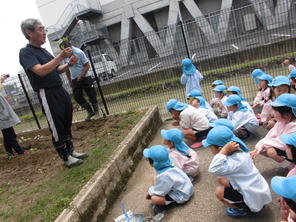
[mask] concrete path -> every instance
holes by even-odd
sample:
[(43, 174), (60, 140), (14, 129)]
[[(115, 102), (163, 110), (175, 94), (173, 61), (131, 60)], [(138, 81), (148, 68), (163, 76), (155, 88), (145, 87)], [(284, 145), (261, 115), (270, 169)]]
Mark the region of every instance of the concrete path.
[[(279, 206), (277, 200), (278, 197), (273, 193), (273, 202), (267, 206), (259, 213), (248, 218), (238, 219), (234, 219), (225, 215), (225, 207), (214, 197), (214, 191), (217, 184), (215, 180), (215, 177), (208, 173), (208, 167), (213, 156), (209, 149), (203, 148), (197, 150), (200, 160), (200, 174), (194, 183), (195, 193), (191, 200), (187, 203), (183, 205), (166, 212), (165, 218), (161, 221), (166, 222), (233, 222), (237, 221), (248, 222), (275, 222), (279, 221)], [(126, 187), (110, 211), (109, 215), (105, 221), (109, 222), (113, 221), (113, 219), (122, 214), (120, 206), (120, 201), (124, 201), (126, 208), (135, 213), (141, 213), (147, 216), (153, 216), (149, 201), (145, 199), (148, 188), (152, 185), (152, 181), (154, 173), (153, 169), (145, 159), (142, 159), (129, 181)], [(271, 178), (276, 175), (280, 175), (283, 176), (287, 174), (286, 170), (279, 168), (275, 162), (260, 155), (255, 161), (256, 166), (270, 184)], [(255, 138), (245, 141), (251, 150), (258, 140), (264, 136), (267, 132), (262, 129)], [(150, 146), (155, 145), (162, 144), (162, 137), (160, 136), (160, 128)], [(161, 128), (162, 129), (167, 129), (172, 128), (171, 122), (166, 121)]]

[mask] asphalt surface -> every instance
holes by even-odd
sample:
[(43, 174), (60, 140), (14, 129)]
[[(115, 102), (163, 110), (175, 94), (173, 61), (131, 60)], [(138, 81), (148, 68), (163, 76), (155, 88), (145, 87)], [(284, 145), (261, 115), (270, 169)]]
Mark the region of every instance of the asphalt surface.
[[(167, 222), (233, 222), (237, 221), (248, 222), (275, 222), (280, 221), (279, 214), (279, 210), (278, 197), (272, 192), (273, 198), (273, 202), (268, 205), (260, 212), (249, 217), (245, 218), (236, 219), (228, 217), (225, 213), (225, 207), (215, 198), (214, 191), (217, 185), (215, 177), (208, 173), (208, 167), (213, 156), (209, 149), (204, 148), (200, 148), (197, 150), (200, 160), (200, 174), (194, 182), (195, 193), (191, 200), (184, 205), (173, 208), (165, 213), (165, 218), (160, 221)], [(122, 193), (118, 198), (105, 221), (110, 222), (115, 220), (112, 220), (123, 213), (119, 204), (123, 201), (127, 210), (130, 210), (134, 213), (143, 214), (147, 217), (154, 215), (151, 209), (150, 201), (146, 200), (145, 198), (148, 188), (152, 185), (153, 177), (155, 174), (153, 169), (145, 159), (142, 159), (130, 179)], [(265, 177), (269, 184), (272, 177), (278, 175), (285, 176), (288, 171), (278, 167), (276, 163), (270, 159), (260, 156), (255, 159), (255, 164), (264, 177)], [(149, 146), (160, 144), (162, 144), (162, 137), (160, 136), (160, 129), (167, 129), (172, 128), (171, 122), (165, 122), (159, 130)], [(253, 149), (256, 142), (266, 134), (266, 130), (260, 129), (257, 135), (245, 141), (251, 150)]]

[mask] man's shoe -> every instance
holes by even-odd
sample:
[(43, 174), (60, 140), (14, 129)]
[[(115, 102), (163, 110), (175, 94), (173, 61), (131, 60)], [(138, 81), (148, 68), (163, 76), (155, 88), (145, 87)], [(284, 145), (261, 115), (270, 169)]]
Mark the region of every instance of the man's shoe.
[(70, 168), (76, 166), (77, 166), (83, 163), (84, 162), (80, 159), (78, 159), (70, 155), (69, 154), (67, 161), (64, 162), (66, 166)]
[(95, 116), (95, 112), (88, 112), (88, 114), (86, 118), (85, 117), (85, 121), (90, 121), (93, 116)]
[(84, 159), (88, 157), (89, 155), (85, 153), (81, 153), (77, 152), (74, 150), (73, 151), (71, 154), (71, 156), (72, 156), (79, 159)]

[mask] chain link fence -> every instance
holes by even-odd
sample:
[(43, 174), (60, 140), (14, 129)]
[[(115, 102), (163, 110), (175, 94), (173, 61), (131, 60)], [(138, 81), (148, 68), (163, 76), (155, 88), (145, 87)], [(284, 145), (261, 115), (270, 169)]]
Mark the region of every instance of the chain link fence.
[[(96, 85), (98, 90), (98, 83), (102, 90), (110, 114), (132, 109), (136, 109), (152, 105), (158, 105), (163, 119), (169, 116), (165, 109), (166, 102), (173, 97), (186, 102), (185, 87), (179, 83), (182, 74), (181, 61), (187, 57), (191, 58), (199, 71), (204, 75), (204, 79), (201, 83), (203, 89), (204, 97), (208, 100), (212, 99), (211, 82), (216, 79), (224, 80), (226, 86), (236, 85), (240, 87), (242, 92), (250, 103), (259, 88), (251, 78), (250, 74), (253, 69), (260, 68), (273, 76), (289, 74), (288, 68), (281, 65), (284, 58), (289, 58), (291, 63), (295, 63), (296, 10), (294, 1), (290, 0), (278, 1), (273, 13), (267, 6), (266, 1), (233, 9), (229, 9), (216, 12), (187, 21), (182, 21), (158, 31), (148, 32), (139, 37), (124, 40), (119, 43), (111, 43), (109, 38), (103, 38), (102, 32), (96, 34), (100, 29), (93, 30), (90, 26), (79, 31), (80, 23), (70, 37), (86, 51), (90, 52), (94, 70), (98, 77)], [(7, 79), (4, 88), (7, 99), (23, 121), (15, 128), (19, 131), (38, 129), (18, 76)], [(32, 89), (24, 72), (20, 74), (41, 127), (47, 127), (47, 122), (43, 115), (36, 93)], [(87, 112), (80, 108), (73, 98), (74, 108), (73, 121), (82, 121), (85, 117)], [(63, 85), (72, 97), (72, 91), (66, 76), (62, 74)], [(102, 103), (102, 98), (97, 89), (100, 107), (100, 114), (107, 112)], [(261, 14), (256, 14), (254, 8), (261, 8)], [(92, 41), (97, 34), (98, 41)], [(90, 30), (91, 34), (86, 33)], [(89, 35), (92, 39), (90, 42)]]

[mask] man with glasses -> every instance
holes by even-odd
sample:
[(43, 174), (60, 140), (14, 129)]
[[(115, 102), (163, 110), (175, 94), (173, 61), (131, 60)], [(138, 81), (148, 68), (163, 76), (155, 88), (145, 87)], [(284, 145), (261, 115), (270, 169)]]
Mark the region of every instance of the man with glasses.
[[(20, 62), (26, 73), (32, 86), (33, 90), (37, 92), (43, 111), (46, 116), (52, 136), (53, 143), (57, 152), (67, 167), (77, 166), (83, 162), (81, 159), (85, 158), (89, 155), (83, 153), (79, 153), (74, 150), (71, 133), (72, 117), (72, 105), (71, 100), (66, 90), (62, 86), (62, 82), (59, 75), (69, 69), (69, 67), (75, 64), (77, 58), (72, 54), (72, 50), (69, 46), (63, 50), (54, 58), (46, 49), (40, 47), (46, 42), (46, 30), (39, 20), (35, 19), (26, 19), (21, 24), (21, 29), (24, 35), (28, 39), (29, 43), (28, 45), (20, 50), (19, 56)], [(68, 64), (61, 65), (59, 64), (66, 58), (70, 58)]]

